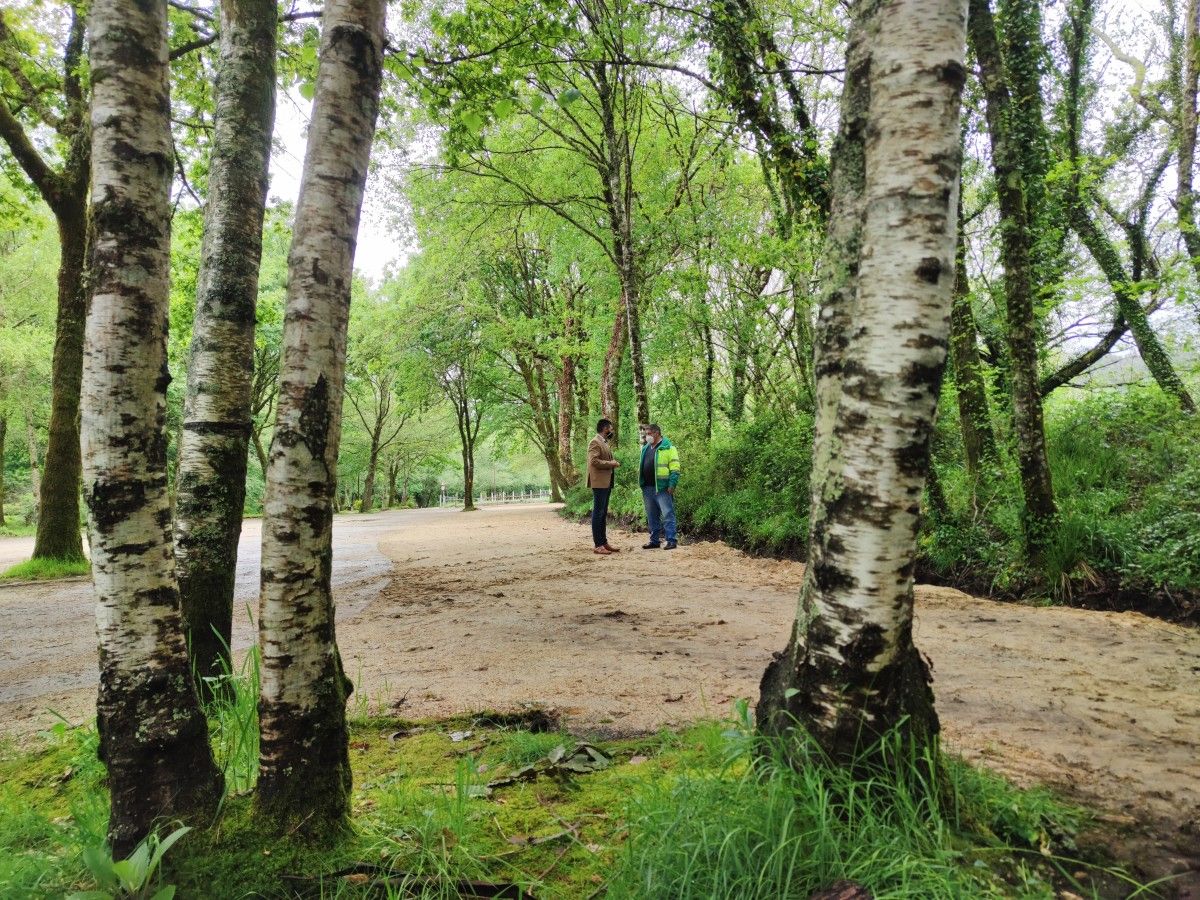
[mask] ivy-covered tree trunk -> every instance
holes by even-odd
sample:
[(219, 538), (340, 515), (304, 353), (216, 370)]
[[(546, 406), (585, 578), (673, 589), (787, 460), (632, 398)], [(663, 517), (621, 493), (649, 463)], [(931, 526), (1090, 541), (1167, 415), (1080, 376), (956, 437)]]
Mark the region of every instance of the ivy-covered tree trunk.
[(1196, 274), (1200, 279), (1200, 233), (1197, 229), (1194, 178), (1197, 136), (1197, 98), (1200, 85), (1200, 0), (1186, 0), (1184, 7), (1185, 24), (1182, 48), (1183, 56), (1181, 71), (1182, 83), (1179, 95), (1179, 129), (1178, 142), (1176, 207), (1180, 231)]
[(818, 452), (812, 486), (812, 533), (808, 566), (791, 640), (764, 673), (757, 715), (760, 730), (785, 735), (798, 721), (837, 762), (852, 763), (882, 735), (899, 726), (909, 748), (919, 752), (930, 746), (939, 729), (927, 667), (912, 642), (912, 580), (921, 497), (927, 474), (931, 434), (946, 356), (954, 276), (957, 194), (960, 163), (959, 104), (964, 79), (965, 0), (865, 0), (852, 8), (842, 120), (835, 149), (828, 251), (830, 285), (822, 305), (818, 377)]
[(1032, 234), (1021, 149), (1010, 128), (1012, 104), (989, 0), (969, 0), (969, 36), (977, 62), (985, 99), (986, 114), (1000, 214), (1000, 246), (1006, 314), (1005, 334), (1010, 357), (1013, 417), (1025, 511), (1024, 531), (1028, 550), (1033, 558), (1039, 557), (1054, 528), (1056, 509), (1046, 448), (1038, 368), (1038, 338), (1034, 312), (1034, 267), (1031, 255)]
[(101, 757), (107, 765), (111, 805), (109, 835), (115, 856), (122, 857), (160, 820), (199, 821), (214, 812), (222, 794), (222, 779), (209, 750), (207, 725), (190, 676), (175, 579), (167, 490), (166, 428), (167, 347), (170, 259), (169, 189), (173, 168), (169, 116), (166, 6), (122, 0), (96, 0), (91, 13), (91, 74), (94, 87), (93, 124), (94, 293), (87, 318), (83, 373), (82, 442), (100, 658), (100, 682), (97, 710)]
[(330, 0), (325, 4), (315, 98), (291, 248), (276, 424), (269, 458), (262, 547), (262, 588), (259, 613), (261, 656), (259, 812), (276, 828), (313, 835), (341, 825), (347, 815), (351, 782), (344, 703), (351, 686), (344, 674), (336, 643), (331, 585), (332, 521), (343, 396), (353, 257), (379, 100), (385, 13), (384, 0)]
[(994, 467), (999, 460), (992, 425), (987, 390), (977, 346), (977, 329), (970, 299), (970, 286), (966, 269), (965, 241), (961, 225), (961, 207), (960, 203), (956, 256), (956, 275), (951, 317), (951, 353), (958, 410), (968, 473), (973, 479), (977, 479), (985, 467)]
[(192, 340), (189, 354), (177, 477), (175, 551), (182, 607), (195, 669), (199, 677), (218, 676), (228, 664), (237, 555), (244, 505), (253, 375), (255, 316), (269, 157), (274, 116), (276, 0), (225, 0), (221, 4), (220, 59), (216, 84), (214, 130)]
[(1161, 389), (1174, 397), (1185, 411), (1194, 412), (1196, 408), (1194, 401), (1150, 324), (1148, 316), (1139, 301), (1135, 280), (1128, 277), (1112, 242), (1090, 215), (1085, 207), (1083, 198), (1077, 195), (1071, 201), (1071, 225), (1101, 269), (1114, 293), (1120, 315), (1132, 333), (1141, 359)]

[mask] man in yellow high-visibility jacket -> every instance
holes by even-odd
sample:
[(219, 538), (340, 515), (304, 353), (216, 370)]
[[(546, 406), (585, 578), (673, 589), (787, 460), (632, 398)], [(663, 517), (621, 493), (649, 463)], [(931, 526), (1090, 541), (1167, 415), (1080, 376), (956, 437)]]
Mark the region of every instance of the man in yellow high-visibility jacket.
[(676, 522), (674, 502), (675, 489), (680, 477), (680, 464), (678, 451), (663, 435), (658, 425), (652, 424), (647, 427), (647, 441), (642, 450), (639, 475), (651, 540), (642, 549), (658, 549), (661, 545), (660, 538), (665, 537), (665, 550), (676, 549)]

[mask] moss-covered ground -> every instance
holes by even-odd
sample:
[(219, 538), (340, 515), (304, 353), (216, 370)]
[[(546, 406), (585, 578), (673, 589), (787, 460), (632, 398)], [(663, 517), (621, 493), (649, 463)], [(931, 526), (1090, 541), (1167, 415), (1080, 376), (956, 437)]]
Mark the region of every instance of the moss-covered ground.
[[(607, 761), (585, 751), (569, 767), (579, 741), (538, 716), (526, 722), (481, 716), (423, 723), (364, 718), (353, 725), (351, 751), (355, 783), (352, 824), (343, 837), (319, 846), (264, 833), (254, 819), (245, 764), (252, 765), (253, 743), (228, 740), (237, 727), (222, 719), (214, 723), (214, 741), (234, 787), (212, 827), (193, 829), (171, 849), (145, 897), (170, 884), (182, 898), (416, 896), (520, 896), (544, 898), (639, 897), (802, 897), (841, 878), (854, 879), (881, 897), (1058, 897), (1064, 888), (1081, 897), (1127, 897), (1137, 886), (1115, 867), (1085, 859), (1074, 842), (1088, 816), (1042, 790), (1020, 791), (993, 774), (946, 759), (947, 797), (937, 810), (904, 777), (853, 782), (818, 759), (798, 772), (771, 763), (753, 764), (752, 741), (743, 723), (702, 723), (682, 731), (594, 744)], [(0, 757), (0, 893), (4, 897), (52, 897), (96, 889), (83, 851), (102, 846), (107, 811), (103, 768), (97, 760), (94, 729), (58, 727), (35, 748), (5, 747)]]

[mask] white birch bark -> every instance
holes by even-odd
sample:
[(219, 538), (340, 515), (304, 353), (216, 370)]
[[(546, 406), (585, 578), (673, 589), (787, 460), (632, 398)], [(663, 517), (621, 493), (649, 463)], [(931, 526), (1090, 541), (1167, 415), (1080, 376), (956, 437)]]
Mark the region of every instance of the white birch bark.
[(220, 64), (215, 92), (214, 134), (192, 340), (189, 352), (177, 484), (175, 549), (182, 608), (195, 667), (199, 676), (218, 676), (225, 669), (231, 637), (233, 593), (244, 502), (248, 442), (250, 438), (256, 303), (274, 109), (276, 0), (221, 0)]
[[(831, 235), (830, 248), (857, 277), (856, 294), (846, 307), (822, 314), (823, 323), (841, 320), (844, 338), (820, 351), (840, 355), (835, 366), (822, 354), (817, 360), (822, 408), (817, 445), (823, 456), (813, 482), (813, 530), (808, 569), (792, 645), (765, 675), (758, 719), (770, 729), (787, 728), (785, 712), (801, 721), (835, 758), (847, 759), (908, 716), (908, 732), (924, 742), (938, 730), (925, 668), (912, 643), (912, 577), (921, 495), (927, 472), (930, 438), (947, 350), (953, 285), (959, 164), (959, 100), (964, 82), (965, 0), (886, 0), (860, 6), (852, 29), (847, 96), (867, 105), (861, 145), (864, 163), (861, 195), (836, 196), (834, 221), (845, 214), (846, 228)], [(844, 113), (843, 126), (863, 110)], [(869, 77), (867, 92), (856, 81)]]
[(173, 168), (169, 121), (166, 7), (129, 0), (96, 0), (91, 13), (94, 257), (95, 288), (86, 322), (81, 433), (100, 659), (100, 686), (97, 706), (101, 757), (107, 762), (112, 806), (109, 833), (115, 854), (124, 855), (161, 818), (193, 818), (213, 810), (221, 794), (221, 779), (208, 748), (206, 724), (189, 674), (174, 572), (167, 487), (166, 444), (167, 333), (170, 234), (169, 189)]
[(262, 659), (259, 809), (281, 826), (312, 832), (340, 822), (347, 812), (350, 780), (344, 704), (348, 690), (336, 644), (333, 599), (330, 588), (331, 532), (342, 409), (345, 358), (353, 257), (380, 91), (385, 0), (331, 0), (325, 6), (316, 92), (291, 250), (277, 417), (268, 466), (262, 550), (262, 587), (259, 610)]

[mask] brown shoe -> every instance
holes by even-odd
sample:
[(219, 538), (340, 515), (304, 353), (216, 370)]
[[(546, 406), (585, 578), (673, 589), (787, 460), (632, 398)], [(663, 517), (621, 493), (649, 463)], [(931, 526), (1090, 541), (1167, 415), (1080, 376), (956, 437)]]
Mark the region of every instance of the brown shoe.
[(604, 547), (606, 549), (611, 553), (616, 553), (620, 552), (620, 549), (608, 544), (605, 544)]
[(600, 555), (611, 555), (612, 551), (611, 551), (605, 546), (594, 547), (594, 553)]

